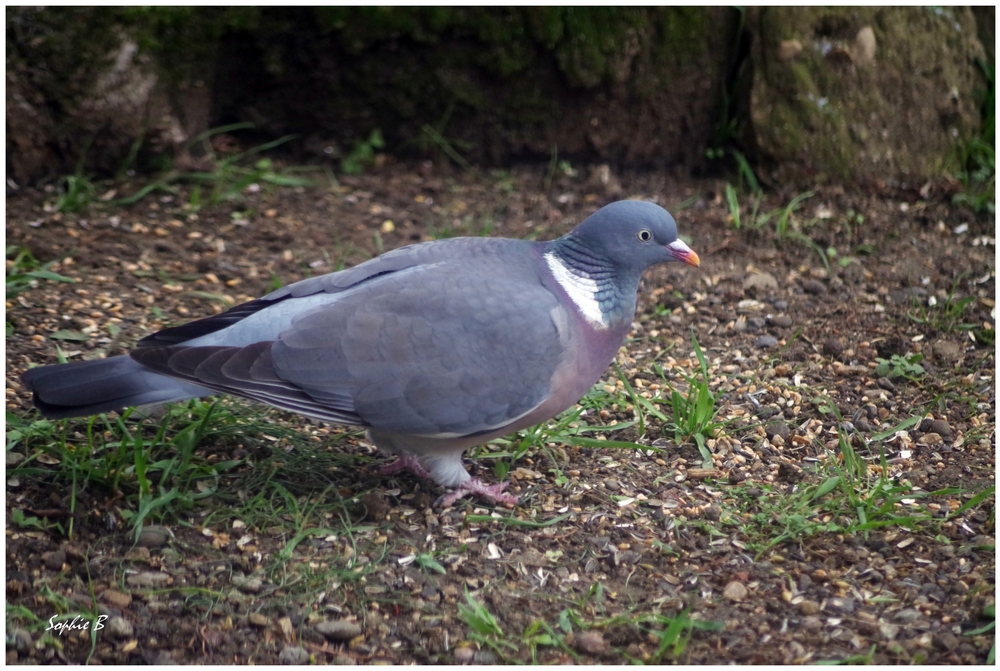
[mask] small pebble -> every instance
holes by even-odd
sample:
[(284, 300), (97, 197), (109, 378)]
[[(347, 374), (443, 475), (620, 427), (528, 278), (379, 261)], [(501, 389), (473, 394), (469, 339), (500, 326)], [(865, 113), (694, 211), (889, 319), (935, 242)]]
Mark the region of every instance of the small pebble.
[(840, 340), (836, 338), (829, 338), (823, 343), (822, 350), (825, 355), (832, 357), (838, 357), (843, 352), (844, 347)]
[(258, 612), (250, 614), (248, 618), (250, 624), (256, 627), (263, 628), (268, 627), (269, 623), (269, 618), (263, 614)]
[(25, 655), (32, 649), (33, 642), (31, 634), (27, 630), (20, 628), (14, 629), (14, 643), (19, 654)]
[(286, 646), (279, 655), (279, 663), (283, 665), (304, 665), (309, 663), (310, 659), (309, 653), (303, 648), (296, 646)]
[(791, 318), (787, 315), (777, 315), (775, 316), (771, 316), (767, 319), (771, 325), (776, 326), (782, 328), (786, 328), (792, 326), (793, 322)]
[(803, 291), (809, 294), (816, 295), (824, 294), (827, 290), (825, 285), (817, 280), (807, 280), (802, 284)]
[(471, 647), (463, 646), (455, 649), (454, 654), (454, 660), (456, 664), (463, 664), (461, 665), (469, 664), (473, 661), (475, 652)]
[(751, 332), (755, 332), (763, 329), (767, 322), (764, 318), (758, 317), (753, 317), (747, 320), (747, 330)]
[(777, 291), (778, 287), (778, 282), (770, 273), (755, 273), (748, 276), (743, 283), (743, 288), (745, 292), (749, 292), (758, 296)]
[(780, 312), (788, 311), (788, 302), (784, 300), (775, 300), (773, 304), (774, 309)]
[(132, 601), (132, 596), (112, 589), (108, 589), (101, 593), (101, 599), (109, 603), (113, 606), (122, 610), (128, 608)]
[(6, 452), (6, 465), (8, 468), (17, 466), (19, 463), (25, 459), (24, 455), (18, 452)]
[(775, 436), (779, 436), (783, 439), (787, 440), (791, 433), (790, 428), (783, 422), (775, 421), (773, 422), (769, 422), (765, 427), (765, 432), (768, 438), (772, 440)]
[(263, 587), (263, 581), (257, 577), (246, 577), (235, 575), (230, 578), (232, 583), (241, 591), (248, 594), (255, 594), (260, 592)]
[(62, 567), (66, 560), (66, 553), (61, 550), (51, 552), (43, 554), (43, 561), (46, 568), (53, 571), (58, 571), (62, 569)]
[(938, 434), (945, 439), (950, 439), (952, 436), (952, 429), (947, 421), (938, 419), (931, 422), (930, 428), (930, 432)]
[(167, 544), (172, 537), (172, 532), (165, 527), (158, 525), (149, 525), (144, 527), (140, 533), (137, 543), (139, 547), (154, 548), (161, 547)]
[(347, 642), (362, 634), (362, 628), (355, 622), (344, 620), (322, 621), (314, 627), (317, 631), (328, 639), (337, 642)]
[(767, 348), (772, 348), (778, 346), (778, 340), (774, 336), (768, 335), (761, 335), (755, 342), (755, 346), (762, 349)]
[(723, 596), (731, 601), (735, 601), (736, 602), (744, 600), (748, 595), (748, 591), (745, 585), (738, 581), (732, 581), (726, 585), (723, 592)]
[(901, 628), (899, 625), (886, 622), (881, 622), (879, 625), (879, 631), (883, 638), (888, 641), (894, 640), (898, 635)]
[(122, 617), (117, 616), (109, 619), (107, 623), (107, 629), (109, 634), (116, 638), (131, 638), (134, 634), (134, 629), (131, 623)]
[(953, 363), (962, 357), (963, 352), (961, 347), (951, 342), (940, 340), (933, 344), (932, 350), (936, 358), (943, 363)]
[(878, 378), (877, 383), (880, 388), (888, 391), (895, 392), (896, 390), (895, 386), (887, 377)]
[(855, 603), (854, 599), (842, 597), (832, 597), (825, 602), (825, 609), (839, 612), (850, 613), (855, 610)]
[(811, 600), (803, 600), (799, 605), (800, 612), (804, 615), (809, 616), (818, 614), (820, 611), (820, 604)]
[(909, 624), (922, 617), (922, 613), (916, 609), (906, 608), (907, 609), (902, 609), (892, 614), (892, 619), (899, 623)]
[(481, 665), (496, 665), (498, 662), (497, 658), (494, 653), (488, 650), (479, 650), (474, 654), (473, 663)]
[(823, 622), (821, 618), (815, 615), (810, 615), (802, 618), (802, 627), (807, 630), (820, 630), (823, 626)]
[(959, 643), (959, 639), (954, 635), (949, 632), (941, 632), (936, 634), (935, 633), (934, 642), (936, 646), (943, 650), (952, 650), (958, 647)]
[(583, 631), (575, 635), (573, 641), (573, 646), (579, 653), (590, 655), (597, 655), (601, 653), (606, 649), (607, 645), (601, 633), (597, 631), (589, 630), (591, 631)]

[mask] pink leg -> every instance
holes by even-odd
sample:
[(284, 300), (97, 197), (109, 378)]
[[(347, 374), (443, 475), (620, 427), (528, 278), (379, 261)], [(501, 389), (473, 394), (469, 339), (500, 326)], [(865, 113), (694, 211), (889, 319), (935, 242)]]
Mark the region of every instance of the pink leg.
[(419, 462), (416, 457), (410, 454), (403, 454), (394, 461), (381, 467), (378, 471), (380, 475), (392, 475), (408, 470), (420, 477), (427, 479), (433, 480), (432, 476)]
[(468, 496), (483, 498), (495, 503), (518, 504), (518, 497), (508, 494), (504, 494), (503, 491), (509, 483), (504, 482), (492, 485), (486, 485), (478, 479), (474, 478), (465, 482), (449, 494), (443, 496), (437, 500), (436, 505), (443, 507), (451, 507), (458, 499)]

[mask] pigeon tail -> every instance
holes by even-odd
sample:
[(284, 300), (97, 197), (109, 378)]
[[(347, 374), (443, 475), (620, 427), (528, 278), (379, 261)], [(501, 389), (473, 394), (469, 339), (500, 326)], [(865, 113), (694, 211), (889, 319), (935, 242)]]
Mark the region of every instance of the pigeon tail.
[(56, 419), (88, 416), (113, 411), (121, 411), (128, 407), (177, 401), (211, 395), (211, 390), (151, 372), (127, 355), (110, 358), (39, 367), (26, 371), (21, 378), (26, 387), (33, 392), (33, 401), (45, 418)]

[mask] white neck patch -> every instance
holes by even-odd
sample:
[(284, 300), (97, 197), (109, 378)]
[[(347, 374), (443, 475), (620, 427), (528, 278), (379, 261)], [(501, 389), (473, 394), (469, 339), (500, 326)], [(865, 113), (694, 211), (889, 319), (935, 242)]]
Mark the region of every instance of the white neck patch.
[(588, 323), (599, 329), (605, 329), (609, 326), (604, 320), (600, 305), (596, 297), (598, 286), (594, 280), (574, 273), (556, 257), (553, 252), (548, 252), (544, 256), (549, 268), (558, 284), (563, 288)]

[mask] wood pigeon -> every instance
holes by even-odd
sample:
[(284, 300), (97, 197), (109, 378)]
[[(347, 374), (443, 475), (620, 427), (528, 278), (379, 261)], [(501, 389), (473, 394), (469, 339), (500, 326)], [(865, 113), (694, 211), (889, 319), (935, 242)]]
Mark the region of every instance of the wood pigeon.
[(394, 250), (349, 269), (303, 280), (217, 315), (145, 336), (127, 356), (32, 368), (21, 376), (44, 417), (66, 418), (224, 393), (262, 402), (320, 420), (366, 427), (373, 444), (400, 457), (382, 471), (392, 473), (407, 468), (455, 491), (438, 501), (445, 506), (470, 493), (503, 504), (518, 500), (503, 492), (506, 482), (488, 486), (468, 474), (461, 460), (466, 449), (547, 420), (574, 404), (598, 381), (619, 350), (634, 318), (639, 281), (646, 268), (677, 260), (698, 267), (700, 257), (678, 238), (675, 221), (666, 210), (650, 202), (627, 200), (606, 205), (565, 236), (546, 242), (483, 238), (457, 238), (421, 243)]

